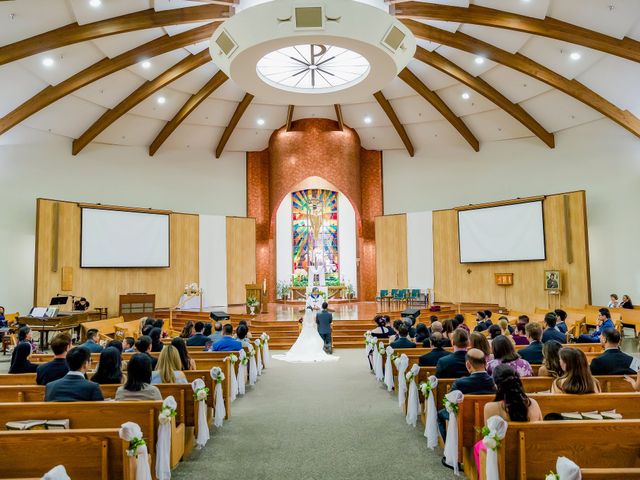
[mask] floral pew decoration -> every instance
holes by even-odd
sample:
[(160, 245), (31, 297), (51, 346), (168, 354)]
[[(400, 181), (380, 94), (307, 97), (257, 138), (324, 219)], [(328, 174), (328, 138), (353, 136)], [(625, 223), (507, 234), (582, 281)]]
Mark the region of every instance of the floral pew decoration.
[(389, 392), (393, 391), (394, 383), (392, 365), (393, 360), (398, 356), (394, 353), (394, 349), (390, 346), (386, 346), (386, 360), (384, 370), (384, 384), (386, 385)]
[(457, 417), (460, 403), (464, 400), (464, 394), (458, 390), (453, 390), (446, 394), (444, 398), (443, 403), (449, 415), (449, 420), (448, 420), (444, 450), (445, 463), (454, 468), (454, 475), (459, 475), (458, 442), (458, 424)]
[(258, 338), (254, 340), (254, 342), (256, 351), (257, 367), (257, 376), (262, 376), (263, 364), (261, 351), (262, 349), (262, 342), (261, 338)]
[(63, 465), (58, 465), (45, 474), (42, 478), (42, 480), (71, 480), (67, 473)]
[(214, 390), (214, 426), (218, 428), (222, 426), (226, 415), (226, 411), (223, 394), (223, 388), (222, 386), (225, 379), (225, 375), (220, 367), (213, 367), (210, 372), (211, 377), (216, 383)]
[(256, 351), (252, 344), (248, 344), (249, 358), (249, 385), (253, 387), (256, 383), (258, 374), (257, 374)]
[(420, 408), (419, 403), (418, 388), (416, 384), (415, 379), (421, 369), (418, 364), (414, 364), (406, 375), (406, 380), (409, 385), (407, 403), (406, 423), (414, 427), (416, 426)]
[(375, 345), (373, 352), (373, 364), (375, 379), (382, 382), (384, 380), (383, 361), (383, 356), (385, 353), (384, 343), (380, 342)]
[(425, 399), (425, 411), (426, 423), (424, 435), (427, 439), (427, 447), (432, 450), (438, 445), (439, 431), (438, 432), (437, 411), (435, 401), (435, 395), (434, 391), (438, 384), (438, 379), (433, 375), (431, 375), (426, 382), (421, 382), (419, 388)]
[(136, 457), (135, 480), (152, 480), (147, 447), (141, 430), (139, 425), (133, 422), (127, 422), (122, 424), (119, 433), (120, 438), (129, 443), (127, 451), (128, 457)]
[(398, 399), (399, 405), (401, 410), (404, 410), (405, 398), (407, 389), (406, 382), (405, 372), (408, 367), (409, 360), (407, 355), (403, 353), (399, 357), (394, 360), (395, 365), (398, 371)]
[(239, 361), (238, 356), (232, 353), (223, 359), (226, 363), (228, 361), (230, 364), (230, 394), (229, 392), (230, 401), (233, 402), (237, 398), (238, 392), (238, 380), (236, 374), (235, 368), (235, 364)]
[(156, 478), (159, 480), (169, 480), (171, 477), (171, 443), (172, 419), (176, 416), (177, 402), (173, 396), (169, 396), (163, 400), (163, 405), (158, 418), (159, 422), (158, 435), (156, 446), (156, 462), (155, 466)]
[(204, 447), (210, 438), (207, 416), (207, 408), (206, 401), (209, 395), (209, 390), (202, 378), (197, 378), (192, 383), (192, 387), (194, 394), (194, 399), (197, 403), (198, 407), (196, 445), (199, 450)]
[(376, 338), (372, 336), (371, 332), (367, 330), (364, 334), (365, 350), (365, 356), (368, 360), (370, 354), (373, 352), (374, 347), (377, 342)]
[(500, 480), (497, 451), (500, 447), (501, 443), (505, 436), (508, 427), (508, 423), (504, 419), (496, 415), (491, 417), (487, 421), (487, 425), (483, 427), (481, 433), (483, 437), (482, 442), (487, 451), (486, 462), (486, 480)]
[(239, 362), (237, 374), (238, 390), (238, 395), (245, 395), (246, 391), (247, 368), (248, 362), (248, 358), (243, 348), (239, 353)]
[(265, 332), (263, 332), (260, 337), (262, 342), (262, 352), (263, 368), (269, 368), (270, 364), (270, 355), (269, 344), (270, 336)]
[(557, 473), (551, 472), (547, 475), (546, 474), (545, 480), (580, 480), (582, 476), (580, 467), (575, 463), (566, 457), (562, 456), (558, 458), (556, 464), (556, 469)]

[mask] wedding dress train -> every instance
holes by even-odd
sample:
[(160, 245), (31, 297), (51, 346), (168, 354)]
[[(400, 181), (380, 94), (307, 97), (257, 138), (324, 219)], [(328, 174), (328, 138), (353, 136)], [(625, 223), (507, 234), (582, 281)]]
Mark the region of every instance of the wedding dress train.
[(339, 360), (339, 357), (327, 354), (324, 350), (324, 342), (317, 331), (317, 326), (315, 320), (316, 312), (306, 308), (301, 331), (298, 338), (289, 351), (283, 355), (273, 355), (272, 358), (292, 363), (330, 362)]

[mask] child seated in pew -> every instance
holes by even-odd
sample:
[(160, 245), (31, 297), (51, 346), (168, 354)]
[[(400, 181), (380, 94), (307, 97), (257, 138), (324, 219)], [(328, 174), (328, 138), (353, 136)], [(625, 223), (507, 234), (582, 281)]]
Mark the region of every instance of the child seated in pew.
[(171, 344), (178, 352), (180, 356), (182, 366), (181, 370), (195, 370), (197, 369), (195, 360), (190, 357), (187, 349), (186, 344), (184, 339), (180, 337), (172, 338)]
[(100, 384), (121, 384), (123, 377), (121, 363), (121, 356), (119, 351), (114, 347), (107, 347), (101, 352), (97, 369), (90, 381)]
[(551, 393), (579, 394), (600, 393), (601, 391), (599, 383), (591, 374), (585, 353), (581, 350), (568, 347), (564, 347), (559, 350), (560, 365), (564, 374), (552, 382)]
[(560, 377), (565, 373), (560, 363), (559, 353), (562, 348), (562, 344), (554, 340), (550, 340), (543, 345), (542, 354), (543, 352), (543, 363), (538, 372), (538, 376), (552, 377), (556, 378)]
[(135, 348), (135, 339), (132, 337), (126, 337), (123, 341), (123, 352), (126, 353), (133, 353), (136, 351)]
[(166, 383), (188, 383), (185, 375), (182, 371), (182, 362), (178, 350), (172, 345), (167, 345), (161, 352), (159, 356), (156, 369), (152, 373), (151, 380), (151, 384)]
[(162, 400), (162, 396), (159, 389), (151, 384), (151, 380), (152, 370), (150, 358), (144, 354), (134, 354), (129, 361), (127, 367), (127, 379), (126, 383), (118, 388), (115, 395), (115, 400)]

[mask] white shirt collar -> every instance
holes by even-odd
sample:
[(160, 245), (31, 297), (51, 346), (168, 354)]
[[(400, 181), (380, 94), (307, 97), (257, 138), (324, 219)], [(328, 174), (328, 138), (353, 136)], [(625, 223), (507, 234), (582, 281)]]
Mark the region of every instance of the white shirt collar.
[(66, 374), (69, 375), (79, 376), (83, 378), (85, 377), (85, 374), (79, 371), (70, 371)]

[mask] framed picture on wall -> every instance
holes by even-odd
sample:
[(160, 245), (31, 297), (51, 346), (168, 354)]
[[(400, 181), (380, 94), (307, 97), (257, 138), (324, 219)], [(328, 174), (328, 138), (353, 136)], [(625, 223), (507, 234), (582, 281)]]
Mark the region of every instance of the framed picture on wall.
[(549, 291), (550, 290), (562, 290), (562, 286), (561, 277), (560, 271), (556, 270), (545, 270), (544, 274), (545, 276), (544, 280), (545, 290)]

